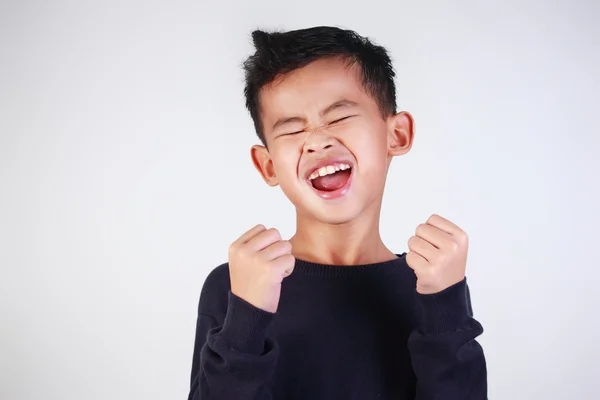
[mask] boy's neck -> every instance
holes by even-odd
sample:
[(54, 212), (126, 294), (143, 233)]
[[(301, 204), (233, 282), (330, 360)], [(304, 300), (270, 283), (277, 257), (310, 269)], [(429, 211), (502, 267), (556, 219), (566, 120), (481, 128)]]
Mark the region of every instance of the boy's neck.
[(295, 234), (290, 240), (294, 257), (302, 260), (316, 263), (334, 265), (361, 265), (387, 261), (398, 257), (384, 245), (379, 232), (379, 223), (380, 207), (374, 207), (370, 210), (366, 210), (354, 220), (338, 225), (327, 224), (297, 214), (297, 229)]

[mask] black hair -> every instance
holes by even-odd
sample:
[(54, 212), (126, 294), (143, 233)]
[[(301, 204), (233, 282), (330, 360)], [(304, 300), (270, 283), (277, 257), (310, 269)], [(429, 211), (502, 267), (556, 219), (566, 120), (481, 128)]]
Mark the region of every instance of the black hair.
[(320, 58), (339, 57), (347, 60), (349, 66), (356, 63), (360, 66), (363, 88), (377, 102), (383, 118), (396, 113), (396, 99), (394, 78), (395, 74), (390, 57), (384, 47), (375, 44), (370, 40), (351, 30), (345, 30), (337, 27), (319, 26), (309, 28), (284, 32), (267, 32), (259, 29), (252, 32), (252, 38), (256, 52), (245, 60), (243, 64), (245, 75), (245, 90), (246, 106), (253, 120), (256, 132), (262, 143), (266, 145), (260, 114), (259, 93), (261, 89), (282, 75), (305, 66)]

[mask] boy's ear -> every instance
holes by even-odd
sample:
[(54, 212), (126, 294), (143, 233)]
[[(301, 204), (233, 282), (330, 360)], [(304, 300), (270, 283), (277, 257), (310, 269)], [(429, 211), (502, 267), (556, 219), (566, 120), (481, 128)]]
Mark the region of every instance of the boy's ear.
[(257, 170), (268, 185), (273, 186), (277, 186), (279, 183), (274, 171), (273, 164), (271, 157), (268, 150), (265, 146), (259, 145), (254, 145), (251, 149), (251, 157), (254, 165)]
[(389, 119), (388, 134), (388, 156), (396, 156), (406, 154), (411, 149), (414, 136), (414, 120), (412, 116), (409, 112), (403, 111), (396, 114)]

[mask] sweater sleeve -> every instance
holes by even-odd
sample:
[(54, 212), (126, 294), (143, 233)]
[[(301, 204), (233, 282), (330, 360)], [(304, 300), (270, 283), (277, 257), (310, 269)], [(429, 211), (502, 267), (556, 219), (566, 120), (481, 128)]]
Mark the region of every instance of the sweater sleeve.
[(486, 363), (482, 347), (475, 339), (484, 331), (481, 324), (473, 318), (468, 287), (465, 279), (462, 281), (439, 293), (428, 295), (417, 294), (417, 304), (420, 309), (421, 319), (418, 328), (412, 332), (408, 342), (408, 346), (414, 371), (416, 376), (416, 400), (487, 400), (487, 374)]
[(278, 348), (276, 342), (267, 336), (267, 329), (274, 317), (273, 314), (257, 308), (229, 292), (227, 312), (223, 324), (219, 325), (215, 317), (202, 313), (198, 313), (191, 377), (190, 389), (188, 400), (265, 400), (272, 399), (266, 389), (266, 385), (274, 370), (278, 355)]

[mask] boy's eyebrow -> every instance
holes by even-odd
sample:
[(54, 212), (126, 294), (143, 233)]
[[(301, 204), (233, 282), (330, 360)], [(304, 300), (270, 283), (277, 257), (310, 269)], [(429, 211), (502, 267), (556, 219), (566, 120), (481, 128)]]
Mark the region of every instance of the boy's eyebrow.
[[(351, 107), (358, 106), (358, 103), (347, 99), (343, 99), (333, 103), (322, 110), (319, 114), (322, 117), (336, 109), (339, 108)], [(273, 126), (271, 130), (275, 130), (277, 128), (285, 124), (293, 122), (305, 122), (306, 120), (305, 118), (297, 116), (292, 117), (283, 117), (278, 119)]]

